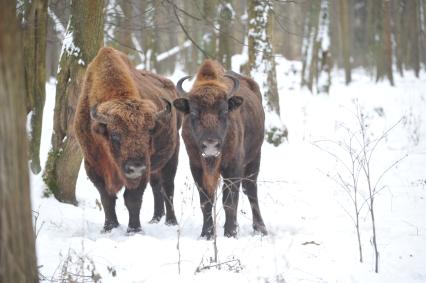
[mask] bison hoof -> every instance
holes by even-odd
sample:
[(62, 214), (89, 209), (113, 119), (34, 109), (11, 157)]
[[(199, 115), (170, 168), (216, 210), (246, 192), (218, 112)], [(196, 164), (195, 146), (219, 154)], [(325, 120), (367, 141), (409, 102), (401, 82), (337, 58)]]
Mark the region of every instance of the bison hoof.
[(200, 236), (201, 238), (205, 238), (206, 240), (210, 240), (212, 239), (214, 234), (212, 230), (211, 232), (210, 230), (208, 231), (203, 231)]
[(143, 233), (143, 232), (141, 228), (142, 227), (128, 227), (127, 232), (129, 234)]
[(169, 217), (171, 218), (166, 218), (165, 224), (169, 226), (174, 226), (178, 224), (178, 223), (175, 217)]
[(119, 226), (119, 224), (117, 223), (107, 223), (109, 224), (105, 224), (101, 232), (104, 233), (108, 233), (112, 231), (112, 229), (113, 229)]
[(237, 235), (237, 231), (236, 229), (234, 230), (226, 231), (224, 232), (224, 236), (229, 237), (229, 238), (234, 237), (234, 239)]
[(262, 234), (260, 235), (264, 236), (268, 235), (267, 229), (266, 229), (265, 225), (253, 224), (253, 227), (255, 234)]
[(163, 216), (153, 216), (153, 217), (149, 222), (149, 224), (154, 224), (159, 223), (162, 217)]

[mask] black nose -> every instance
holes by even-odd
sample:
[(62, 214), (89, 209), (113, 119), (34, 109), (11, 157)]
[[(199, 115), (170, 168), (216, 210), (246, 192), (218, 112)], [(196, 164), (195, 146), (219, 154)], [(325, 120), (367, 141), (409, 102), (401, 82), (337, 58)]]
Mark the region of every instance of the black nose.
[(202, 149), (205, 150), (209, 148), (215, 148), (215, 149), (219, 148), (220, 144), (220, 141), (216, 139), (207, 139), (207, 140), (202, 142)]
[(125, 162), (124, 166), (124, 170), (126, 174), (132, 174), (141, 172), (145, 167), (145, 165), (143, 161), (139, 160), (129, 160)]

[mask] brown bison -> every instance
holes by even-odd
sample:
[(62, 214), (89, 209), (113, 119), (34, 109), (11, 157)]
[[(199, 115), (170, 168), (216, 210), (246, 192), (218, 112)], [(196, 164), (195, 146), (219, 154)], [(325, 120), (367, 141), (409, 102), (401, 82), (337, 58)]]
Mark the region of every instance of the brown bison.
[(218, 183), (219, 175), (223, 176), (223, 204), (226, 216), (224, 231), (225, 236), (231, 237), (237, 235), (237, 209), (240, 183), (242, 183), (243, 191), (248, 197), (252, 210), (254, 230), (263, 234), (267, 233), (259, 208), (257, 192), (257, 178), (259, 170), (261, 154), (261, 148), (264, 137), (264, 114), (261, 95), (257, 83), (250, 78), (234, 73), (225, 73), (221, 65), (215, 61), (207, 60), (200, 67), (191, 91), (187, 94), (182, 87), (182, 82), (190, 76), (182, 78), (177, 84), (177, 89), (182, 97), (174, 100), (173, 104), (177, 109), (185, 114), (182, 129), (182, 134), (189, 157), (191, 172), (199, 190), (201, 207), (203, 214), (203, 224), (201, 236), (209, 239), (213, 235), (214, 227), (212, 216), (212, 208), (214, 200), (214, 193)]
[(148, 182), (150, 182), (154, 197), (154, 214), (151, 222), (158, 222), (164, 214), (164, 204), (166, 208), (166, 224), (177, 224), (173, 206), (174, 180), (178, 163), (180, 116), (171, 106), (171, 101), (177, 97), (174, 84), (169, 80), (149, 72), (136, 70), (129, 62), (125, 54), (111, 48), (102, 48), (87, 69), (75, 116), (75, 132), (83, 152), (87, 175), (99, 191), (105, 214), (104, 231), (109, 231), (119, 225), (115, 211), (116, 193), (125, 185), (124, 200), (129, 213), (128, 232), (136, 232), (141, 230), (139, 215), (143, 193)]

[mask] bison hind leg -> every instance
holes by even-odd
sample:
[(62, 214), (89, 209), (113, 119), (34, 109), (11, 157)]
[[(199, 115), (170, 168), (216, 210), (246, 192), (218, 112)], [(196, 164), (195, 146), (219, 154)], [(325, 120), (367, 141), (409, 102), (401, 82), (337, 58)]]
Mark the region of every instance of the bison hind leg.
[(164, 199), (162, 190), (160, 182), (160, 177), (157, 175), (151, 175), (150, 182), (151, 187), (152, 189), (154, 201), (154, 211), (152, 219), (148, 223), (153, 224), (160, 222), (162, 218), (165, 214), (164, 207)]
[(265, 225), (261, 215), (258, 199), (257, 188), (257, 178), (259, 170), (260, 162), (260, 152), (259, 155), (250, 163), (246, 166), (245, 171), (244, 178), (242, 182), (243, 191), (247, 196), (249, 200), (252, 212), (253, 224), (253, 228), (255, 233), (259, 233), (263, 235), (267, 235), (268, 233)]
[(141, 227), (131, 228), (133, 227), (128, 227), (127, 232), (127, 234), (131, 234), (129, 235), (139, 233), (143, 234), (143, 231)]
[[(175, 214), (173, 201), (174, 195), (174, 181), (177, 169), (179, 149), (179, 145), (177, 145), (174, 154), (161, 171), (161, 178), (160, 180), (164, 205), (166, 209), (166, 214), (165, 225), (177, 225), (178, 223)], [(179, 139), (179, 137), (176, 138)]]
[(120, 225), (119, 224), (117, 220), (113, 221), (105, 221), (105, 223), (103, 228), (101, 232), (104, 233), (108, 233), (112, 231), (112, 229), (116, 228)]

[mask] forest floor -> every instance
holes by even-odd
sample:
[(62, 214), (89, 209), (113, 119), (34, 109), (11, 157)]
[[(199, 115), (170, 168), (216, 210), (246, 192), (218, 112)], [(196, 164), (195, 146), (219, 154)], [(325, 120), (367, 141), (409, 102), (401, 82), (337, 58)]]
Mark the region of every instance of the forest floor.
[[(81, 168), (77, 184), (78, 207), (60, 203), (52, 197), (43, 197), (44, 186), (40, 175), (31, 175), (33, 208), (35, 224), (38, 261), (43, 282), (319, 282), (419, 282), (426, 281), (426, 81), (414, 78), (411, 73), (395, 79), (396, 86), (392, 87), (386, 82), (375, 83), (364, 71), (354, 71), (352, 85), (345, 87), (343, 74), (335, 71), (330, 95), (313, 95), (299, 86), (300, 63), (281, 60), (277, 61), (282, 118), (289, 131), (289, 141), (277, 147), (264, 143), (259, 180), (260, 207), (270, 235), (263, 237), (252, 233), (250, 204), (244, 194), (240, 194), (238, 214), (239, 230), (237, 239), (223, 237), (224, 212), (220, 201), (218, 205), (218, 263), (211, 262), (214, 255), (213, 242), (200, 238), (202, 219), (198, 194), (191, 176), (185, 147), (181, 146), (177, 176), (175, 180), (175, 210), (180, 226), (166, 226), (163, 219), (159, 224), (149, 224), (153, 211), (153, 197), (149, 186), (145, 192), (141, 212), (142, 234), (126, 234), (128, 216), (121, 191), (118, 197), (116, 212), (121, 226), (107, 234), (101, 233), (104, 217), (98, 193)], [(363, 260), (360, 264), (356, 231), (352, 220), (354, 213), (350, 175), (342, 164), (350, 161), (350, 151), (342, 148), (352, 139), (352, 150), (362, 150), (359, 117), (363, 119), (365, 138), (372, 142), (365, 149), (370, 153), (371, 183), (377, 185), (374, 206), (379, 256), (379, 273), (374, 273), (374, 256), (367, 184), (362, 171), (359, 175), (358, 198), (362, 207), (359, 213)], [(48, 83), (41, 148), (41, 161), (46, 161), (52, 129), (55, 85), (53, 81)], [(171, 78), (175, 83), (183, 73), (177, 71)]]

